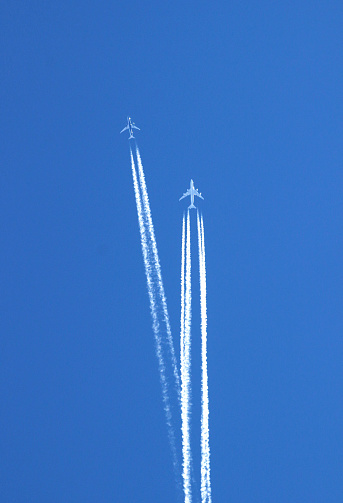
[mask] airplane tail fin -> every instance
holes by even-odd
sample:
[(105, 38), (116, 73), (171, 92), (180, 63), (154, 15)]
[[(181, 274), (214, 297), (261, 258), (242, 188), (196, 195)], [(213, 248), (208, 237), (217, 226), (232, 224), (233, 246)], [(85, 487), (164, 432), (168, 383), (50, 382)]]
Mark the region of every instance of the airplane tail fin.
[(195, 205), (193, 204), (192, 204), (187, 208), (190, 209), (194, 209), (192, 208), (196, 209)]

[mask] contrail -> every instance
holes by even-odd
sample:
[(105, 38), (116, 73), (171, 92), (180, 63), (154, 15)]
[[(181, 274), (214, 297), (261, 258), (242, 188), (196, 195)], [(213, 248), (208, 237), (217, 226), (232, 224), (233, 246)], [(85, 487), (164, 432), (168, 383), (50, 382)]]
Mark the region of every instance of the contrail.
[[(183, 479), (185, 499), (185, 503), (191, 503), (192, 499), (191, 480), (192, 458), (190, 442), (190, 418), (191, 384), (191, 292), (191, 257), (190, 234), (190, 216), (188, 210), (187, 217), (187, 232), (185, 241), (185, 216), (183, 217), (182, 238), (182, 255), (181, 278), (181, 405), (182, 427), (183, 474)], [(185, 268), (185, 254), (186, 256), (186, 271)]]
[(184, 345), (185, 341), (185, 245), (185, 215), (183, 215), (182, 234), (181, 270), (181, 318), (180, 323), (181, 327), (180, 340), (180, 355), (181, 377), (181, 416), (182, 444), (183, 466), (183, 481), (185, 497), (185, 501), (188, 498), (189, 488), (188, 482), (186, 474), (187, 468), (187, 437), (188, 439), (187, 430), (187, 398), (185, 390), (185, 360), (184, 362), (185, 349)]
[(158, 279), (158, 287), (160, 299), (161, 300), (169, 348), (175, 383), (175, 385), (179, 401), (180, 401), (180, 380), (175, 353), (174, 345), (172, 337), (169, 318), (165, 293), (162, 279), (161, 268), (159, 260), (155, 235), (151, 214), (150, 206), (142, 163), (140, 154), (137, 144), (136, 146), (136, 153), (138, 164), (138, 169), (141, 192), (142, 192), (142, 199), (147, 229), (151, 243), (155, 271)]
[(203, 217), (199, 218), (199, 214), (197, 211), (198, 242), (199, 254), (200, 297), (201, 315), (201, 350), (202, 372), (202, 381), (201, 385), (202, 391), (201, 431), (201, 493), (202, 503), (211, 503), (210, 462), (209, 429), (209, 408), (208, 385), (207, 360), (207, 314), (206, 291), (206, 272), (205, 251), (204, 228)]
[[(180, 341), (181, 359), (181, 380), (182, 378), (183, 365), (182, 367), (183, 359), (183, 351), (184, 339), (185, 317), (185, 214), (183, 215), (182, 234), (182, 241), (181, 264), (181, 317), (180, 324), (181, 328), (180, 333), (181, 331), (180, 337), (181, 343)], [(183, 428), (183, 423), (182, 426)]]
[(157, 287), (154, 278), (152, 263), (154, 265), (153, 255), (148, 238), (144, 218), (144, 212), (137, 178), (137, 174), (131, 148), (130, 150), (132, 171), (134, 188), (137, 210), (143, 256), (147, 281), (148, 292), (150, 303), (150, 307), (157, 354), (164, 407), (168, 431), (168, 435), (172, 453), (174, 469), (176, 478), (178, 485), (179, 468), (174, 429), (169, 395), (168, 384), (166, 377), (166, 365), (164, 359), (162, 348), (162, 341), (161, 328), (158, 316), (158, 310)]

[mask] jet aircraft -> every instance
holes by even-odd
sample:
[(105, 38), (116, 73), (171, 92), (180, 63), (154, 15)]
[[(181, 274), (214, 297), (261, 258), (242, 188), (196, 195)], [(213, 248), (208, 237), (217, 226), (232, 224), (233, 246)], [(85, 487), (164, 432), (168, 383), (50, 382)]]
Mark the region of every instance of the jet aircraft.
[(194, 204), (194, 197), (195, 195), (201, 198), (202, 199), (204, 199), (202, 195), (195, 189), (193, 180), (191, 180), (190, 183), (190, 187), (183, 195), (179, 200), (179, 201), (185, 197), (190, 196), (191, 200), (191, 205), (187, 208), (189, 209), (196, 208)]
[(124, 128), (120, 133), (120, 134), (126, 130), (130, 130), (129, 131), (130, 134), (129, 139), (133, 139), (134, 138), (133, 133), (133, 129), (137, 129), (140, 130), (140, 128), (136, 127), (134, 121), (133, 123), (130, 117), (127, 117), (127, 124)]

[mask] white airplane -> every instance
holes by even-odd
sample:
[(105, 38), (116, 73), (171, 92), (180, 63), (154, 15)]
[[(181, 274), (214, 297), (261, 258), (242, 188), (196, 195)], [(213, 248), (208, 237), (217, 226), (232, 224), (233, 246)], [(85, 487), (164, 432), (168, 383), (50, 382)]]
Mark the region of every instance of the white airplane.
[(190, 187), (183, 195), (179, 200), (179, 201), (185, 197), (190, 196), (191, 200), (191, 205), (187, 208), (189, 209), (196, 208), (194, 204), (194, 197), (195, 195), (201, 198), (202, 199), (204, 199), (202, 195), (195, 189), (194, 184), (192, 179), (190, 182)]
[(140, 130), (140, 128), (136, 127), (134, 121), (133, 123), (130, 117), (127, 117), (127, 125), (120, 133), (120, 134), (126, 130), (130, 130), (129, 131), (130, 134), (129, 139), (133, 139), (134, 138), (133, 133), (133, 129), (137, 129)]

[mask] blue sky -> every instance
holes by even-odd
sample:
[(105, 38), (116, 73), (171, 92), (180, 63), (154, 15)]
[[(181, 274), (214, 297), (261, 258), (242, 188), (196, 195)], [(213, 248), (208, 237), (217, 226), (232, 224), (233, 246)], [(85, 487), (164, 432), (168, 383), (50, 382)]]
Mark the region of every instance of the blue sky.
[[(2, 500), (20, 502), (177, 501), (159, 382), (126, 138), (119, 134), (129, 113), (141, 129), (136, 135), (144, 164), (174, 338), (178, 347), (182, 203), (177, 202), (192, 178), (206, 199), (202, 205), (205, 222), (208, 288), (208, 354), (210, 405), (210, 433), (213, 501), (235, 502), (338, 502), (342, 499), (343, 427), (342, 387), (343, 369), (342, 167), (343, 9), (341, 2), (132, 2), (23, 2), (18, 0), (1, 4), (1, 43), (4, 69), (1, 81), (1, 275), (2, 279), (0, 373), (2, 404), (0, 436)], [(197, 439), (198, 390), (194, 388), (193, 432)], [(198, 332), (194, 329), (194, 379), (196, 375)]]

